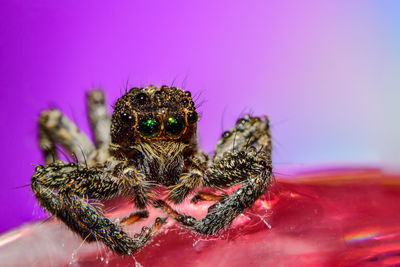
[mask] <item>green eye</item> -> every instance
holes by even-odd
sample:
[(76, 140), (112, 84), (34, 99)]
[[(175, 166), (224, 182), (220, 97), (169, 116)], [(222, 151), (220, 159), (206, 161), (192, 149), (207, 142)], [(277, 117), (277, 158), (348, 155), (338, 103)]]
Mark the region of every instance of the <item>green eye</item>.
[(157, 119), (156, 119), (152, 117), (148, 117), (140, 120), (137, 127), (140, 133), (146, 137), (151, 138), (157, 136), (160, 130), (160, 124)]
[(183, 119), (180, 117), (169, 117), (166, 122), (165, 127), (166, 133), (170, 136), (174, 137), (178, 136), (182, 133), (185, 128), (185, 124)]

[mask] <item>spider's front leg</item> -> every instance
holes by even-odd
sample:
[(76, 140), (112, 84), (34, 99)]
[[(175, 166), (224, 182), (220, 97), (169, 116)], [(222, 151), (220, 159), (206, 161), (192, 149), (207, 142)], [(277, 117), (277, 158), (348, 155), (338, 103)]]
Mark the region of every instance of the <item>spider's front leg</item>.
[(214, 151), (213, 162), (215, 163), (224, 158), (224, 153), (227, 152), (245, 150), (252, 145), (258, 149), (262, 149), (266, 151), (272, 151), (271, 135), (269, 125), (269, 120), (267, 116), (261, 117), (254, 117), (249, 115), (245, 115), (237, 120), (235, 125), (229, 130), (224, 132), (221, 137), (218, 141)]
[[(229, 143), (235, 148), (229, 150), (224, 142), (220, 141), (217, 147), (217, 153), (214, 159), (214, 164), (205, 171), (202, 177), (204, 186), (216, 188), (224, 188), (240, 183), (243, 185), (230, 195), (225, 197), (220, 196), (220, 201), (214, 204), (207, 214), (203, 219), (199, 220), (189, 216), (180, 214), (171, 208), (168, 204), (161, 200), (156, 201), (155, 204), (160, 207), (167, 213), (183, 225), (200, 233), (207, 234), (215, 234), (221, 229), (228, 225), (240, 214), (248, 207), (249, 207), (261, 196), (266, 189), (270, 181), (272, 174), (271, 151), (270, 136), (267, 117), (263, 119), (249, 116), (240, 120), (234, 128), (237, 132), (238, 143), (233, 146), (233, 140)], [(238, 131), (236, 127), (243, 127), (244, 131)], [(225, 138), (230, 138), (232, 135), (225, 134)], [(197, 198), (202, 198), (201, 194)]]
[[(152, 228), (144, 228), (140, 234), (136, 234), (133, 239), (118, 225), (105, 217), (99, 208), (88, 202), (88, 199), (103, 200), (127, 193), (130, 189), (124, 186), (123, 179), (113, 176), (110, 171), (103, 171), (93, 168), (86, 168), (75, 163), (67, 163), (59, 161), (43, 166), (38, 165), (32, 178), (32, 188), (41, 205), (49, 212), (60, 219), (72, 230), (88, 241), (100, 240), (107, 246), (118, 254), (131, 254), (141, 248), (162, 225), (165, 220), (158, 217)], [(131, 184), (133, 181), (129, 181), (124, 184)]]
[(240, 214), (247, 208), (251, 206), (262, 194), (269, 184), (272, 172), (270, 153), (263, 151), (256, 151), (254, 147), (244, 151), (233, 153), (207, 170), (205, 185), (212, 187), (226, 187), (242, 182), (242, 186), (231, 194), (215, 204), (203, 219), (199, 220), (194, 217), (180, 214), (172, 209), (168, 204), (161, 200), (156, 200), (155, 205), (162, 208), (163, 210), (183, 225), (202, 234), (215, 234), (221, 229), (228, 225)]
[[(225, 156), (233, 151), (247, 150), (251, 145), (258, 149), (266, 151), (271, 151), (272, 148), (271, 137), (269, 126), (269, 121), (268, 117), (254, 117), (248, 114), (237, 120), (235, 125), (228, 131), (225, 131), (217, 143), (212, 161), (216, 163), (225, 157)], [(200, 192), (192, 198), (192, 203), (197, 203), (199, 201), (219, 201), (226, 197), (225, 193), (219, 195), (215, 195), (208, 192)], [(224, 185), (224, 180), (222, 180), (220, 184)]]

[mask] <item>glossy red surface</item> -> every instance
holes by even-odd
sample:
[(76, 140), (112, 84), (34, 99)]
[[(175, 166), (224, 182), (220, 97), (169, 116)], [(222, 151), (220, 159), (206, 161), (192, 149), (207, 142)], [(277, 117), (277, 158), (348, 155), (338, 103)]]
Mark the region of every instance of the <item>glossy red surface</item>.
[[(270, 190), (249, 209), (235, 220), (231, 227), (223, 231), (217, 236), (207, 237), (195, 234), (175, 224), (169, 218), (169, 223), (154, 239), (150, 244), (133, 256), (120, 257), (94, 245), (84, 245), (76, 249), (80, 243), (78, 239), (73, 254), (59, 263), (81, 266), (126, 266), (134, 264), (138, 266), (310, 266), (371, 266), (400, 264), (400, 176), (388, 175), (377, 169), (348, 169), (308, 173), (291, 179), (279, 179), (271, 186)], [(197, 206), (188, 204), (177, 209), (201, 217), (210, 203)], [(4, 235), (0, 240), (0, 259), (5, 247), (18, 243), (14, 241), (4, 244)], [(119, 216), (120, 212), (130, 206), (124, 206), (119, 210), (113, 211), (112, 216)], [(141, 223), (148, 224), (155, 219), (149, 218)], [(34, 232), (33, 226), (27, 226), (18, 233), (29, 228)], [(47, 253), (48, 261), (52, 256)]]

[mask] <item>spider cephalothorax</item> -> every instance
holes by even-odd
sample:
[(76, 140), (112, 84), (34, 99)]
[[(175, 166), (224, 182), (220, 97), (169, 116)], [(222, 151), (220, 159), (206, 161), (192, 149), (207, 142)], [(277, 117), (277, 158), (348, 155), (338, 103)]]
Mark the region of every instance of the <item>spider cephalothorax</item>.
[[(240, 118), (231, 130), (224, 133), (218, 142), (212, 159), (198, 148), (196, 137), (198, 115), (189, 91), (165, 86), (160, 87), (150, 86), (143, 89), (133, 88), (116, 101), (112, 117), (108, 116), (102, 91), (98, 90), (91, 91), (88, 95), (89, 117), (96, 142), (96, 146), (69, 120), (59, 110), (49, 110), (42, 112), (39, 122), (39, 144), (44, 153), (47, 165), (38, 165), (32, 178), (32, 188), (38, 200), (46, 210), (60, 219), (72, 230), (80, 235), (88, 241), (100, 240), (111, 249), (120, 254), (130, 254), (141, 248), (162, 225), (165, 220), (158, 218), (152, 228), (146, 228), (139, 234), (132, 238), (122, 229), (126, 222), (131, 223), (147, 215), (147, 207), (151, 204), (157, 207), (186, 227), (203, 234), (215, 234), (221, 229), (229, 225), (237, 216), (254, 203), (267, 188), (272, 174), (271, 157), (271, 141), (268, 118), (247, 116)], [(216, 189), (222, 189), (238, 184), (243, 184), (231, 194), (216, 195), (204, 192), (198, 192), (191, 201), (208, 200), (217, 201), (203, 219), (196, 219), (190, 216), (180, 214), (171, 208), (162, 197), (152, 193), (157, 186), (167, 186), (167, 200), (178, 204), (197, 188), (206, 187)], [(102, 201), (117, 196), (123, 196), (132, 200), (138, 211), (116, 223), (105, 217), (98, 207), (94, 207), (88, 200)], [(60, 144), (70, 153), (74, 153), (78, 159), (84, 159), (87, 164), (59, 161), (54, 161), (57, 155), (56, 144)]]
[(187, 144), (195, 142), (195, 138), (198, 116), (189, 91), (185, 91), (173, 87), (169, 88), (165, 86), (159, 88), (151, 86), (145, 89), (133, 88), (119, 99), (115, 105), (111, 121), (111, 139), (112, 145), (116, 146), (120, 149), (128, 150), (143, 142), (169, 141), (173, 140)]

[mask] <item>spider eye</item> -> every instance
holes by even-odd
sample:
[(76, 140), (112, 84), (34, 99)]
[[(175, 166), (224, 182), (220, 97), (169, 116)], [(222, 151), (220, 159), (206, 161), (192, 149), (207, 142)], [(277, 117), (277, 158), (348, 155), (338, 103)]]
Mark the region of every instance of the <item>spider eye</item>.
[(194, 123), (198, 121), (198, 114), (195, 112), (191, 112), (187, 113), (187, 119), (188, 123)]
[(166, 122), (165, 127), (166, 133), (170, 136), (174, 137), (178, 136), (182, 133), (185, 128), (185, 124), (183, 119), (181, 119), (183, 118), (179, 116), (177, 117), (169, 117)]
[(136, 99), (139, 105), (143, 105), (147, 103), (149, 100), (149, 96), (147, 94), (143, 93), (138, 93), (140, 94), (136, 95)]
[(148, 118), (144, 118), (139, 121), (137, 128), (142, 135), (148, 138), (151, 138), (157, 136), (160, 130), (160, 124), (158, 120), (152, 117), (146, 117)]

